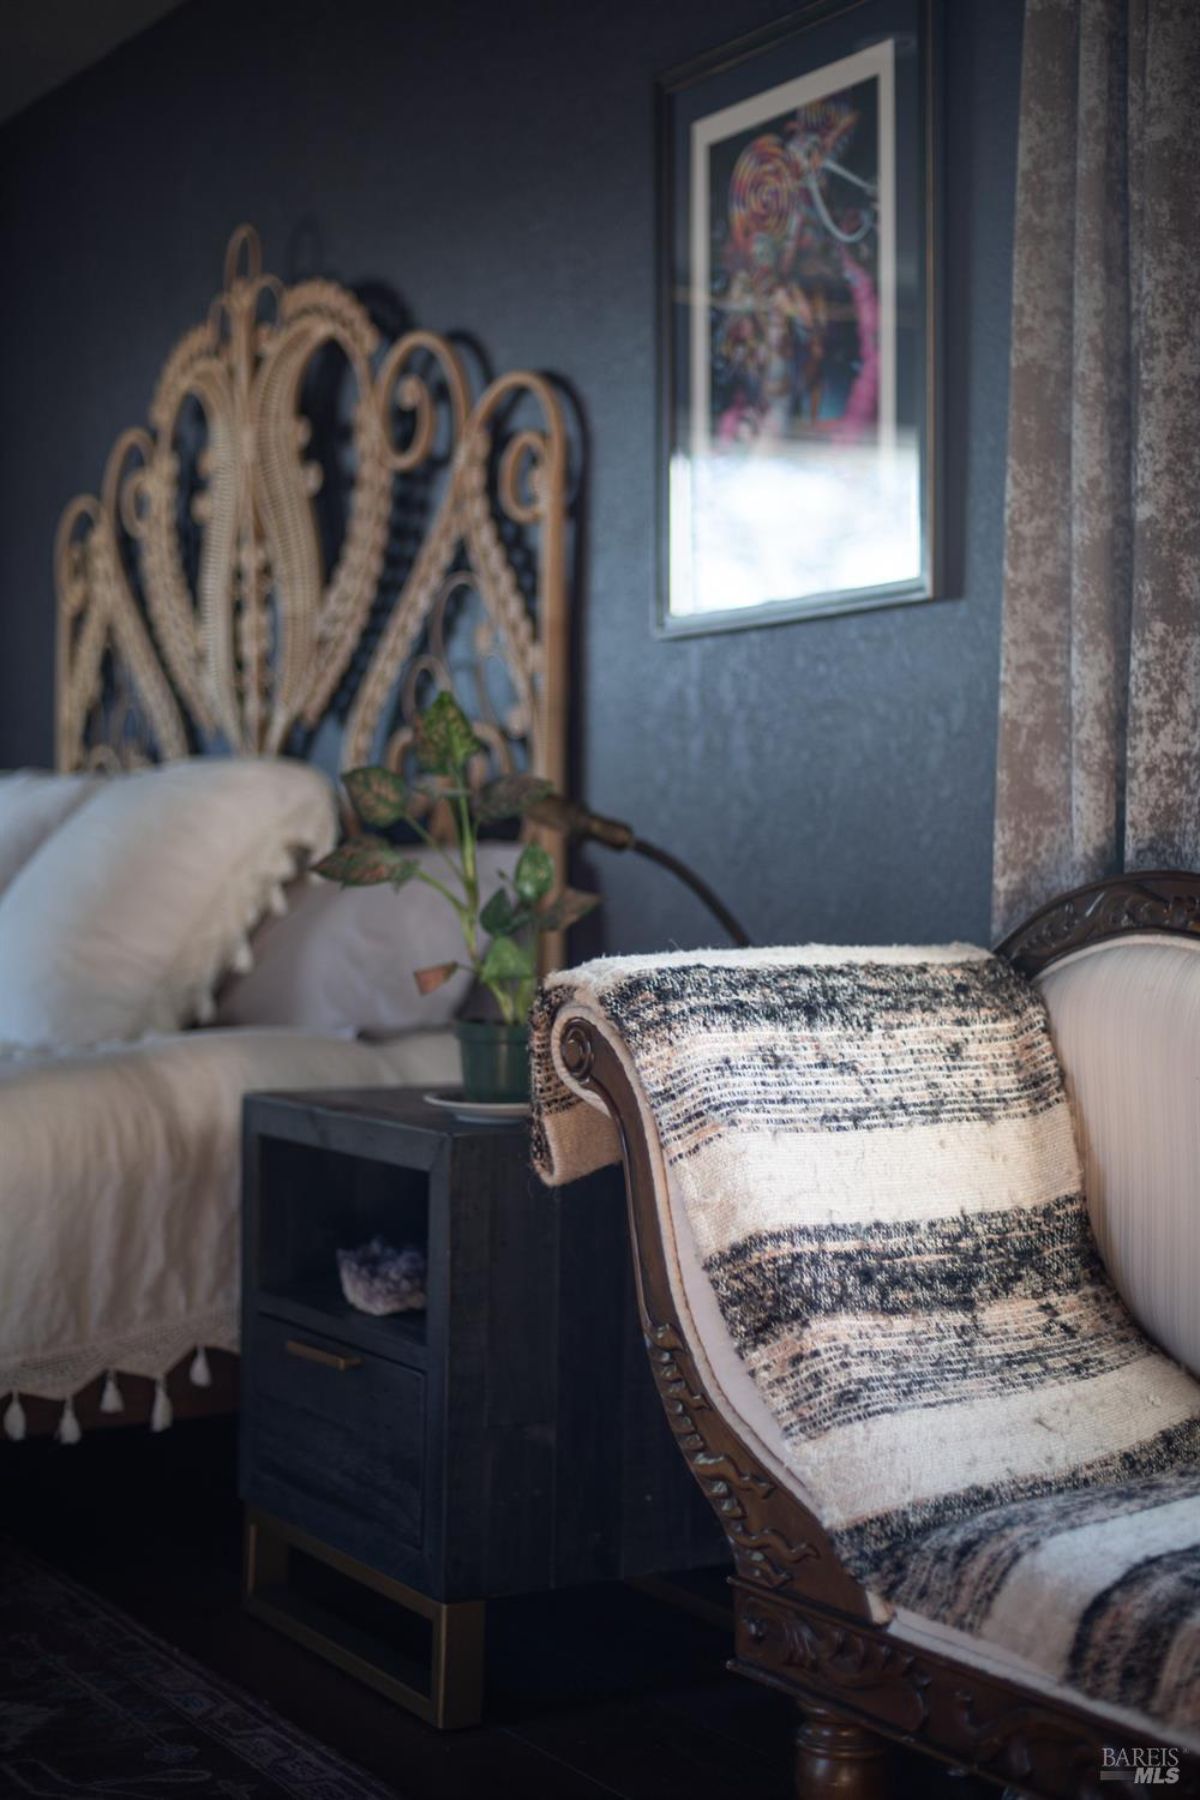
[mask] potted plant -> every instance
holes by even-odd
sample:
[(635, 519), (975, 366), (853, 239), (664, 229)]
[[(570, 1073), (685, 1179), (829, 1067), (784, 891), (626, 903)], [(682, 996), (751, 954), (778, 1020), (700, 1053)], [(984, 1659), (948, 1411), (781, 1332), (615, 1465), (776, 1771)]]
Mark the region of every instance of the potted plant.
[[(414, 971), (420, 992), (430, 993), (464, 967), (495, 1000), (499, 1019), (461, 1019), (454, 1024), (462, 1059), (464, 1097), (475, 1102), (509, 1102), (529, 1098), (528, 1017), (537, 978), (537, 939), (540, 933), (567, 928), (598, 904), (598, 898), (566, 887), (555, 895), (555, 870), (549, 853), (535, 841), (514, 847), (515, 867), (481, 906), (477, 851), (479, 828), (526, 814), (553, 790), (550, 782), (528, 775), (504, 775), (474, 789), (468, 780), (471, 761), (486, 751), (452, 695), (442, 691), (418, 721), (415, 754), (426, 776), (413, 785), (386, 767), (368, 766), (350, 771), (342, 778), (353, 810), (366, 831), (348, 838), (315, 866), (315, 873), (348, 887), (389, 883), (397, 889), (416, 879), (435, 889), (456, 913), (462, 932), (465, 958)], [(436, 872), (379, 833), (403, 823), (445, 864)], [(432, 805), (444, 805), (453, 824), (453, 842), (440, 843), (419, 815)]]

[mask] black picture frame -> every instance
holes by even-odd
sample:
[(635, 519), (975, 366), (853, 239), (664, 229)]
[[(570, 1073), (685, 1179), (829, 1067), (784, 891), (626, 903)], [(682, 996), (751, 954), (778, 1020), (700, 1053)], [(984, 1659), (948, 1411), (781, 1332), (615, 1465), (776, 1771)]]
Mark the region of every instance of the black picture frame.
[[(657, 84), (659, 180), (658, 636), (682, 637), (937, 598), (940, 576), (939, 407), (940, 0), (817, 0), (778, 22), (666, 73)], [(784, 228), (800, 239), (786, 273), (778, 247)], [(826, 203), (835, 181), (843, 197), (867, 196), (860, 210)], [(820, 158), (839, 129), (850, 153)], [(800, 202), (778, 201), (780, 167)], [(875, 415), (869, 413), (871, 368), (875, 368)], [(855, 579), (820, 581), (826, 569)], [(875, 292), (875, 336), (870, 331), (871, 286)]]

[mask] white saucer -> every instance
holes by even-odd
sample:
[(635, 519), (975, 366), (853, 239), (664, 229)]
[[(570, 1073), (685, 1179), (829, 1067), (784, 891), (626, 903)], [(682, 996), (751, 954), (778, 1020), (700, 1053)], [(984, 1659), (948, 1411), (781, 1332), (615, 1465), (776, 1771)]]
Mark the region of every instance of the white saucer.
[(499, 1123), (523, 1121), (531, 1115), (530, 1102), (491, 1103), (465, 1100), (460, 1093), (453, 1092), (441, 1094), (427, 1092), (422, 1096), (426, 1103), (450, 1113), (462, 1122), (477, 1123)]

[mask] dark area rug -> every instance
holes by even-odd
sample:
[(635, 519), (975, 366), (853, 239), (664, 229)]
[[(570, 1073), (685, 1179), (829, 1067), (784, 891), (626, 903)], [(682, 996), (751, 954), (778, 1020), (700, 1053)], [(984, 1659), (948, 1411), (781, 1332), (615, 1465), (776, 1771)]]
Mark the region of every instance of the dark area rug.
[(0, 1795), (41, 1800), (176, 1800), (286, 1800), (397, 1800), (396, 1791), (353, 1767), (247, 1696), (240, 1694), (116, 1609), (10, 1545), (0, 1544)]
[[(403, 1800), (789, 1800), (793, 1710), (784, 1696), (725, 1671), (731, 1636), (724, 1582), (719, 1570), (683, 1583), (702, 1615), (620, 1582), (501, 1600), (489, 1605), (486, 1713), (479, 1728), (439, 1734), (344, 1672), (245, 1613), (240, 1597), (241, 1513), (236, 1484), (236, 1420), (200, 1420), (157, 1435), (140, 1429), (89, 1432), (71, 1449), (46, 1440), (0, 1445), (0, 1800)], [(994, 1790), (897, 1751), (893, 1800), (985, 1800)]]

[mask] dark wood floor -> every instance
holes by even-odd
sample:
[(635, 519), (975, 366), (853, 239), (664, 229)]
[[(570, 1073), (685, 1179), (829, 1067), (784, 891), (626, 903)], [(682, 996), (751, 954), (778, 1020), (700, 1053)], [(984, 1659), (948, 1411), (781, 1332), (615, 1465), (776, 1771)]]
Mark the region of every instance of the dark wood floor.
[[(240, 1516), (234, 1493), (235, 1437), (229, 1420), (184, 1425), (158, 1437), (142, 1431), (96, 1433), (69, 1450), (44, 1442), (0, 1446), (0, 1522), (9, 1535), (394, 1787), (405, 1800), (485, 1800), (498, 1795), (530, 1800), (677, 1800), (789, 1800), (789, 1708), (782, 1699), (724, 1671), (728, 1632), (646, 1594), (616, 1585), (497, 1604), (489, 1615), (488, 1712), (481, 1729), (439, 1735), (241, 1612), (239, 1601)], [(916, 1761), (899, 1763), (897, 1792), (908, 1800), (973, 1800), (985, 1790)]]

